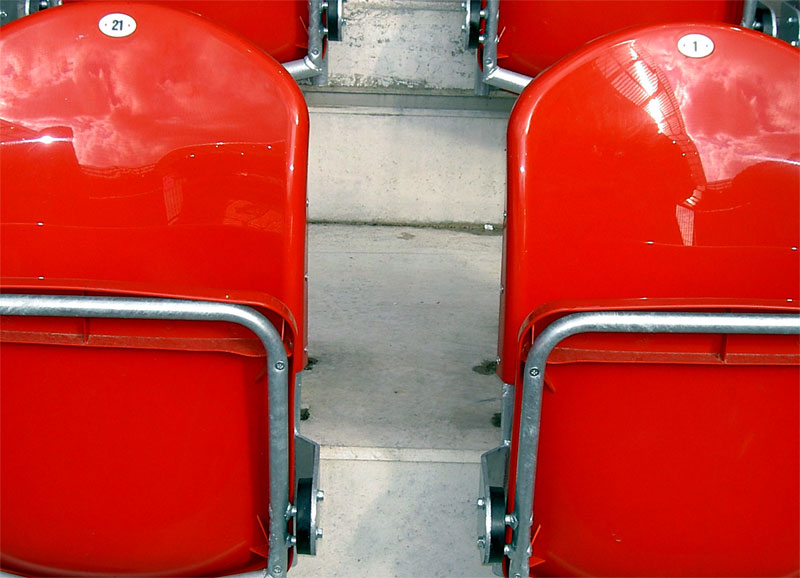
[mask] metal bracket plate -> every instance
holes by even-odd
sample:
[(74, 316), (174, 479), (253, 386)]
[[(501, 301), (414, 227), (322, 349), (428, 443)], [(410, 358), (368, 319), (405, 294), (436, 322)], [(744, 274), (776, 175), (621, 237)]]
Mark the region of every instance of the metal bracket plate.
[(296, 473), (295, 500), (297, 511), (295, 521), (296, 549), (299, 554), (315, 555), (317, 548), (317, 540), (322, 538), (322, 530), (319, 525), (319, 510), (318, 503), (323, 500), (324, 495), (319, 488), (319, 476), (320, 446), (315, 442), (298, 434), (295, 439), (295, 467)]
[(478, 534), (477, 546), (481, 550), (482, 564), (494, 564), (502, 562), (504, 556), (506, 517), (507, 475), (508, 470), (509, 448), (504, 445), (483, 454), (481, 460), (481, 480), (479, 488), (477, 524)]

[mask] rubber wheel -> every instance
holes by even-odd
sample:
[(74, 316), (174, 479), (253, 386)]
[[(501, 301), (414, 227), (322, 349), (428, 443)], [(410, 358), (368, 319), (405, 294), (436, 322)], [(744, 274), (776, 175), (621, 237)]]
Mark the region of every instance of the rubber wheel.
[(489, 489), (490, 493), (491, 517), (491, 529), (489, 539), (489, 563), (499, 563), (503, 561), (504, 553), (506, 527), (505, 522), (505, 500), (504, 491), (502, 487), (491, 486)]
[(480, 15), (482, 0), (466, 0), (468, 9), (466, 17), (466, 22), (465, 41), (467, 49), (474, 49), (478, 47), (480, 43), (480, 31), (481, 17)]
[(326, 14), (327, 34), (328, 39), (332, 41), (340, 41), (342, 36), (341, 32), (342, 0), (328, 0), (328, 5)]
[(295, 520), (296, 547), (298, 554), (311, 554), (312, 528), (312, 502), (315, 498), (312, 494), (312, 478), (303, 478), (298, 481), (296, 500), (297, 506), (297, 512)]

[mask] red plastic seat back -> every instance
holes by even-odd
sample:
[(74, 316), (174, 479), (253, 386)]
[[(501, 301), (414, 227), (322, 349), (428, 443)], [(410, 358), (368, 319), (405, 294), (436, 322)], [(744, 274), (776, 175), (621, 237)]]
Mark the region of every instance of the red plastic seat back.
[[(610, 37), (560, 62), (520, 96), (513, 112), (508, 131), (508, 190), (500, 342), (502, 379), (514, 384), (520, 365), (519, 336), (529, 316), (541, 308), (574, 309), (587, 300), (595, 308), (603, 301), (626, 308), (669, 307), (659, 300), (680, 299), (679, 307), (726, 304), (743, 308), (778, 307), (796, 308), (800, 294), (799, 183), (798, 113), (799, 51), (752, 32), (704, 25), (667, 25), (648, 29), (644, 37), (635, 32)], [(687, 58), (676, 48), (681, 38), (697, 31), (713, 38), (714, 52), (705, 58)]]
[[(250, 43), (194, 14), (147, 3), (85, 3), (50, 9), (2, 27), (3, 81), (0, 85), (0, 179), (0, 286), (4, 291), (181, 297), (248, 304), (267, 314), (282, 333), (294, 374), (304, 366), (306, 177), (308, 136), (307, 109), (297, 85), (279, 64)], [(262, 346), (248, 330), (220, 323), (3, 318), (0, 373), (1, 498), (0, 543), (3, 570), (36, 575), (217, 575), (264, 567), (267, 540), (260, 526), (269, 522), (266, 376)], [(106, 15), (111, 22), (136, 23), (133, 33), (113, 38), (100, 29)]]
[[(227, 28), (256, 45), (278, 61), (285, 62), (301, 58), (306, 55), (308, 47), (308, 23), (309, 17), (308, 2), (304, 0), (155, 0), (160, 4), (197, 13)], [(81, 2), (89, 0), (65, 0), (65, 3)]]
[[(95, 288), (125, 286), (128, 291), (157, 291), (166, 295), (232, 300), (235, 292), (267, 294), (284, 304), (294, 319), (293, 352), (303, 356), (305, 313), (305, 192), (307, 168), (307, 111), (299, 89), (282, 67), (242, 39), (192, 14), (143, 3), (121, 5), (91, 2), (60, 7), (2, 28), (5, 61), (2, 116), (3, 145), (2, 168), (3, 277), (6, 285), (72, 286), (86, 280)], [(132, 35), (116, 39), (103, 34), (97, 24), (104, 15), (123, 10), (138, 22)], [(239, 300), (258, 302), (253, 295)]]
[[(655, 26), (621, 32), (591, 44), (543, 72), (521, 95), (510, 118), (508, 141), (508, 191), (500, 343), (502, 380), (521, 387), (520, 370), (530, 342), (552, 320), (573, 310), (618, 309), (797, 312), (800, 293), (800, 52), (755, 32), (699, 24)], [(543, 401), (534, 505), (534, 558), (546, 560), (536, 575), (663, 576), (795, 575), (800, 557), (800, 398), (797, 339), (736, 336), (628, 336), (590, 334), (568, 339), (552, 353)], [(698, 54), (693, 43), (714, 42), (710, 54)], [(511, 489), (518, 456), (512, 444)]]
[(739, 0), (637, 0), (615, 1), (577, 0), (501, 0), (500, 5), (498, 31), (500, 38), (498, 45), (498, 65), (507, 69), (534, 76), (570, 52), (601, 36), (630, 26), (685, 21), (704, 21), (737, 24), (741, 21), (743, 1)]

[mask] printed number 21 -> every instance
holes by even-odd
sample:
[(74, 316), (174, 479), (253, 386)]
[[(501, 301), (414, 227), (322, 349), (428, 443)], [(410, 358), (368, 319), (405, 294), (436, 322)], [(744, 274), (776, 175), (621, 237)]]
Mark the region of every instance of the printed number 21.
[(123, 21), (121, 20), (113, 20), (112, 23), (112, 31), (123, 31)]

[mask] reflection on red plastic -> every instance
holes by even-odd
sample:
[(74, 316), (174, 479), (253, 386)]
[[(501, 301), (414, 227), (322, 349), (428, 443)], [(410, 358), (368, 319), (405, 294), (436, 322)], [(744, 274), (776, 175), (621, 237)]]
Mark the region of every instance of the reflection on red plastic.
[[(155, 0), (162, 5), (180, 9), (198, 14), (232, 31), (243, 38), (251, 42), (281, 63), (305, 57), (308, 49), (308, 34), (307, 30), (309, 17), (308, 2), (295, 0)], [(67, 3), (104, 0), (63, 0)]]
[[(151, 4), (81, 2), (45, 11), (3, 26), (0, 35), (4, 69), (0, 92), (0, 264), (0, 288), (7, 292), (55, 293), (176, 297), (246, 304), (264, 313), (282, 334), (291, 362), (290, 389), (305, 362), (305, 229), (308, 120), (302, 93), (282, 66), (235, 34), (187, 12)], [(8, 318), (1, 328), (0, 392), (2, 569), (29, 575), (220, 575), (264, 568), (265, 539), (258, 520), (268, 520), (267, 387), (262, 346), (247, 330), (225, 323)], [(105, 36), (97, 26), (101, 16), (123, 11), (137, 21), (136, 32), (122, 39)]]
[(500, 0), (498, 27), (500, 39), (498, 46), (498, 66), (531, 76), (535, 76), (567, 54), (604, 35), (633, 26), (660, 23), (698, 21), (737, 24), (741, 21), (743, 2), (739, 0), (628, 0), (612, 1), (578, 0)]
[[(656, 26), (621, 32), (591, 44), (545, 71), (520, 96), (509, 123), (507, 218), (504, 251), (499, 375), (517, 388), (514, 440), (518, 437), (522, 364), (532, 339), (554, 319), (569, 312), (598, 309), (797, 312), (800, 301), (800, 52), (761, 34), (729, 27), (697, 24)], [(800, 351), (797, 338), (630, 336), (587, 335), (565, 341), (553, 354), (544, 395), (533, 526), (541, 525), (532, 556), (546, 561), (532, 570), (541, 576), (782, 576), (800, 573)], [(676, 49), (680, 37), (697, 32), (712, 38), (716, 50), (706, 58), (687, 58)], [(517, 448), (512, 443), (509, 511), (513, 511)]]

